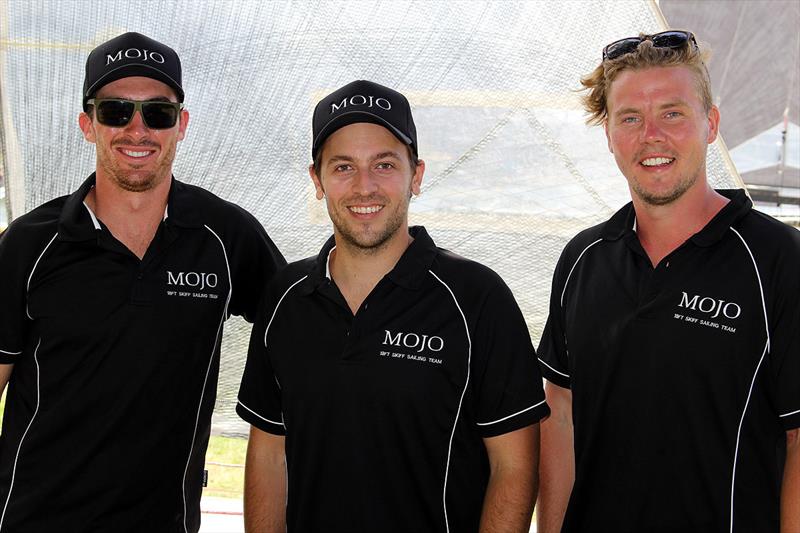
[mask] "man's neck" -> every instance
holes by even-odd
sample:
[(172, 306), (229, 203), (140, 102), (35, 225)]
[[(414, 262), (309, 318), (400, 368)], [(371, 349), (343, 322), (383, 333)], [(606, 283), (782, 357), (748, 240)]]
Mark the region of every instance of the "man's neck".
[(702, 186), (694, 190), (690, 190), (670, 204), (658, 206), (647, 204), (634, 195), (633, 202), (636, 215), (636, 231), (642, 246), (648, 255), (653, 266), (657, 266), (661, 260), (683, 244), (687, 240), (705, 227), (708, 223), (729, 201), (706, 184), (704, 179)]
[(353, 314), (357, 312), (366, 298), (382, 278), (392, 270), (410, 244), (413, 240), (408, 231), (407, 227), (404, 227), (378, 250), (363, 250), (348, 243), (337, 235), (336, 239), (337, 245), (330, 257), (330, 274), (347, 302)]
[(141, 192), (133, 192), (124, 190), (107, 178), (102, 177), (98, 172), (95, 185), (86, 196), (85, 201), (98, 219), (102, 220), (114, 237), (122, 243), (141, 260), (143, 258), (164, 216), (172, 179), (163, 179), (152, 189)]

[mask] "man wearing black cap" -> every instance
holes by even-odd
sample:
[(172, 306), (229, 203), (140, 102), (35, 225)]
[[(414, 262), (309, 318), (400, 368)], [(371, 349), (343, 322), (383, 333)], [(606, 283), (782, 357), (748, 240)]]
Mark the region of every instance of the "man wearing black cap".
[(69, 531), (194, 532), (199, 529), (203, 466), (215, 396), (222, 325), (231, 313), (254, 318), (261, 288), (284, 261), (258, 222), (245, 211), (201, 189), (175, 180), (171, 173), (177, 142), (184, 138), (189, 116), (183, 105), (180, 61), (173, 49), (137, 33), (126, 33), (95, 48), (87, 60), (80, 127), (87, 141), (96, 145), (96, 170), (73, 195), (55, 199), (14, 221), (0, 240), (0, 388), (9, 387), (0, 443), (0, 531)]
[(317, 256), (290, 265), (270, 284), (253, 331), (237, 412), (252, 425), (246, 466), (245, 525), (253, 531), (396, 532), (527, 532), (536, 491), (538, 421), (548, 412), (526, 323), (508, 288), (492, 270), (436, 247), (423, 227), (408, 227), (409, 197), (419, 193), (425, 165), (418, 157), (416, 131), (407, 98), (397, 92), (368, 81), (356, 81), (323, 98), (314, 111), (311, 177), (319, 200), (325, 199), (335, 232)]

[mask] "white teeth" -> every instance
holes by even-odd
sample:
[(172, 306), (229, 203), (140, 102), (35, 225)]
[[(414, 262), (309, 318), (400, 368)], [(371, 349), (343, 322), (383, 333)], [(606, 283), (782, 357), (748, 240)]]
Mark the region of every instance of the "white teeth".
[(666, 164), (671, 162), (675, 159), (671, 158), (659, 157), (652, 157), (654, 158), (649, 158), (642, 161), (641, 164), (645, 166), (656, 166)]
[(152, 152), (148, 151), (136, 151), (122, 150), (124, 154), (125, 154), (131, 157), (144, 157), (150, 154)]
[(384, 206), (374, 206), (364, 207), (352, 206), (348, 208), (354, 212), (360, 214), (368, 214), (377, 212), (381, 210)]

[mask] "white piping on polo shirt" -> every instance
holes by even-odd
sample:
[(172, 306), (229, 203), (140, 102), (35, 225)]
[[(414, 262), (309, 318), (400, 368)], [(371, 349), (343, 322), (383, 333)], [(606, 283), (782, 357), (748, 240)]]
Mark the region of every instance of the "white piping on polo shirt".
[(218, 342), (223, 329), (223, 325), (228, 315), (228, 310), (233, 288), (232, 279), (227, 252), (224, 243), (217, 233), (208, 226), (204, 224), (204, 226), (220, 243), (225, 261), (229, 283), (229, 290), (218, 327), (216, 336), (212, 348), (201, 392), (195, 419), (195, 424), (192, 439), (183, 477), (182, 486), (183, 512), (183, 521), (184, 531), (188, 533), (188, 527), (186, 521), (187, 516), (186, 493), (186, 478), (195, 442), (200, 413), (211, 367)]
[(22, 353), (22, 351), (12, 352), (0, 349), (0, 353), (11, 355), (18, 355)]
[(239, 399), (237, 399), (238, 403), (245, 409), (254, 415), (268, 423), (275, 425), (281, 426), (285, 428), (285, 424), (282, 422), (278, 422), (267, 419), (248, 407)]
[[(560, 305), (563, 309), (563, 305), (564, 296), (573, 272), (577, 265), (589, 248), (602, 241), (604, 239), (600, 238), (591, 243), (583, 249), (574, 263), (571, 268), (565, 281), (563, 289), (560, 298)], [(537, 357), (537, 360), (558, 374), (567, 378), (571, 378), (569, 374), (557, 370), (540, 358)], [(634, 228), (635, 226), (635, 220), (634, 222)]]
[(571, 377), (567, 374), (559, 371), (540, 358), (537, 357), (538, 361), (540, 362), (549, 368), (556, 373), (568, 378)]
[(325, 274), (327, 278), (332, 280), (332, 278), (330, 270), (330, 264), (331, 256), (333, 252), (336, 248), (334, 245), (328, 253), (326, 260), (326, 272)]
[[(57, 231), (42, 251), (38, 257), (29, 275), (26, 287), (26, 294), (29, 294), (30, 290), (30, 285), (34, 272), (38, 265), (41, 259), (49, 247), (54, 241), (58, 235)], [(26, 314), (30, 320), (34, 320), (30, 314), (28, 306), (26, 301)]]
[(450, 294), (463, 320), (468, 344), (467, 373), (464, 388), (462, 391), (449, 441), (442, 498), (443, 508), (446, 528), (446, 532), (449, 533), (449, 523), (447, 513), (446, 499), (447, 485), (452, 444), (464, 397), (469, 384), (471, 363), (471, 340), (468, 325), (463, 311), (450, 287), (431, 270), (428, 270), (430, 274), (445, 287)]
[(309, 276), (306, 275), (296, 281), (288, 287), (281, 297), (276, 305), (272, 315), (265, 329), (264, 340), (264, 347), (267, 348), (267, 338), (268, 332), (280, 306), (283, 300), (288, 293), (298, 284), (304, 280)]
[(7, 496), (0, 519), (0, 531), (2, 531), (2, 527), (7, 509), (13, 489), (18, 461), (21, 449), (26, 436), (32, 425), (38, 413), (40, 405), (40, 370), (38, 358), (38, 350), (41, 344), (41, 337), (34, 352), (34, 359), (36, 367), (36, 406), (33, 414), (19, 442), (12, 469), (12, 474)]
[(753, 264), (760, 292), (766, 335), (766, 342), (760, 359), (753, 375), (745, 404), (742, 413), (737, 431), (736, 444), (733, 462), (733, 466), (730, 499), (730, 532), (733, 533), (734, 523), (734, 493), (736, 474), (736, 466), (738, 458), (738, 450), (740, 442), (741, 430), (756, 378), (764, 358), (770, 349), (770, 340), (769, 327), (765, 302), (763, 287), (758, 269), (757, 264), (750, 248), (740, 233), (732, 227), (729, 228), (736, 234), (743, 244), (749, 255)]
[[(267, 348), (267, 336), (272, 323), (282, 302), (288, 293), (297, 285), (309, 276), (305, 275), (290, 285), (282, 295), (278, 301), (267, 325), (265, 329), (264, 340), (264, 347)], [(286, 428), (283, 418), (281, 422), (275, 422), (264, 417), (245, 405), (237, 396), (237, 403), (245, 409), (261, 419), (269, 423), (282, 426), (282, 427)], [(273, 376), (279, 389), (281, 388), (280, 384), (276, 376), (273, 373)]]
[(582, 250), (582, 251), (571, 268), (567, 277), (564, 284), (560, 299), (560, 304), (563, 308), (563, 301), (564, 297), (569, 281), (574, 270), (581, 259), (588, 249), (595, 245), (603, 240), (602, 238), (591, 243)]
[(92, 210), (85, 201), (83, 202), (82, 202), (84, 206), (88, 212), (92, 221), (94, 229), (97, 230), (101, 230), (102, 228), (96, 216)]
[(547, 402), (543, 400), (535, 404), (526, 408), (502, 418), (489, 422), (480, 423), (476, 422), (476, 425), (481, 426), (486, 426), (498, 423), (514, 417), (537, 407)]
[(795, 414), (800, 413), (800, 409), (794, 411), (779, 415), (779, 417), (785, 417), (790, 416)]

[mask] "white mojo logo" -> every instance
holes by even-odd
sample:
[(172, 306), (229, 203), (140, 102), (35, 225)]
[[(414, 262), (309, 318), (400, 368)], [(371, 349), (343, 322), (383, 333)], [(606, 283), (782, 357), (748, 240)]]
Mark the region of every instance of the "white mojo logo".
[(158, 52), (145, 49), (130, 48), (125, 50), (118, 50), (114, 55), (110, 54), (107, 54), (107, 65), (123, 59), (140, 59), (146, 61), (150, 60), (156, 63), (163, 64), (165, 61), (164, 57)]
[[(385, 330), (385, 335), (382, 344), (386, 349), (379, 352), (379, 356), (399, 360), (413, 361), (417, 363), (426, 363), (436, 365), (441, 365), (443, 361), (437, 353), (442, 351), (444, 347), (444, 340), (438, 336), (430, 336), (425, 334), (398, 332), (393, 333), (389, 330)], [(422, 354), (423, 350), (427, 352), (425, 355)]]
[(175, 287), (175, 290), (168, 289), (166, 293), (170, 296), (174, 296), (217, 299), (217, 295), (212, 293), (200, 292), (210, 288), (213, 289), (218, 286), (219, 279), (217, 273), (195, 272), (177, 272), (167, 271), (167, 287)]
[[(708, 296), (694, 295), (690, 297), (687, 293), (682, 291), (682, 295), (678, 304), (678, 307), (683, 309), (686, 314), (678, 313), (674, 313), (673, 318), (687, 323), (699, 325), (731, 333), (736, 333), (736, 327), (715, 321), (718, 317), (723, 317), (730, 320), (735, 320), (741, 316), (742, 310), (739, 304)], [(700, 313), (706, 316), (704, 317), (692, 316), (689, 312)]]
[(347, 109), (348, 105), (353, 106), (365, 106), (369, 108), (376, 106), (384, 110), (391, 110), (391, 102), (385, 98), (381, 97), (376, 98), (372, 95), (365, 96), (363, 95), (355, 95), (348, 98), (346, 96), (340, 103), (332, 102), (331, 105), (331, 114), (343, 109)]
[(392, 346), (414, 349), (418, 353), (422, 352), (426, 347), (429, 351), (438, 352), (442, 350), (444, 346), (444, 341), (441, 337), (435, 336), (421, 335), (414, 333), (408, 333), (398, 332), (393, 335), (391, 331), (385, 329), (385, 336), (382, 344)]
[(727, 302), (723, 300), (709, 297), (700, 297), (700, 295), (695, 295), (690, 299), (686, 292), (682, 292), (682, 296), (679, 305), (681, 307), (711, 315), (710, 318), (714, 319), (720, 316), (720, 314), (729, 319), (737, 319), (741, 314), (741, 308), (736, 302)]

